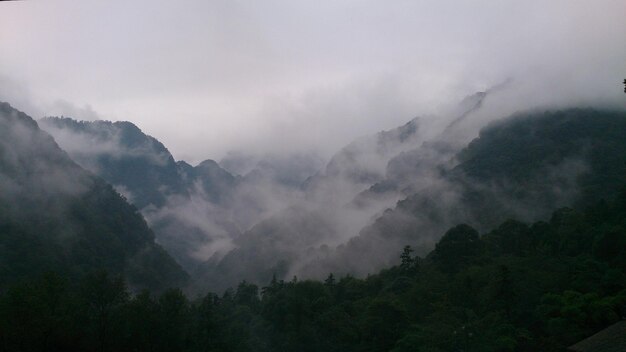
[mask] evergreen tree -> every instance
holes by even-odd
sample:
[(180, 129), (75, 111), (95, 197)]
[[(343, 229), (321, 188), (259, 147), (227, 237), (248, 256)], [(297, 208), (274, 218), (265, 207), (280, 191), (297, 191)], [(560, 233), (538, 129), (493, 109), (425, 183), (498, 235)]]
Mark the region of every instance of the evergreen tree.
[(415, 262), (414, 258), (410, 254), (414, 252), (410, 245), (406, 245), (403, 249), (403, 251), (400, 257), (401, 258), (401, 262), (400, 266), (403, 271), (407, 272), (411, 270)]

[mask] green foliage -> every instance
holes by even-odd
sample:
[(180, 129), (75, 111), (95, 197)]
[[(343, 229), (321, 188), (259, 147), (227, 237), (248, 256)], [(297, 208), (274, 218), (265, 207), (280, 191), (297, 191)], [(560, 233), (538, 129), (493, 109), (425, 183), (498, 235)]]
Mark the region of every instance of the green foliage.
[[(0, 198), (0, 351), (310, 351), (372, 352), (381, 351), (562, 351), (565, 347), (617, 321), (626, 314), (626, 193), (588, 208), (563, 208), (555, 211), (549, 221), (529, 225), (510, 219), (483, 236), (465, 223), (449, 229), (425, 259), (413, 257), (411, 247), (399, 248), (401, 264), (362, 279), (329, 275), (325, 282), (293, 279), (287, 282), (275, 278), (264, 288), (245, 282), (219, 296), (211, 293), (190, 301), (180, 289), (163, 290), (182, 274), (170, 257), (153, 242), (153, 235), (135, 209), (129, 205), (104, 182), (79, 172), (89, 181), (84, 191), (63, 198), (63, 206), (42, 208), (41, 204), (59, 205), (57, 196), (42, 199)], [(626, 154), (624, 126), (610, 115), (576, 110), (563, 114), (551, 114), (548, 128), (540, 129), (526, 118), (513, 122), (514, 129), (496, 126), (487, 130), (461, 154), (463, 172), (475, 179), (496, 180), (503, 170), (521, 185), (533, 181), (532, 171), (551, 163), (557, 165), (577, 150), (594, 154), (590, 167), (597, 171), (582, 177), (583, 197), (599, 197), (617, 183), (616, 159)], [(17, 166), (29, 165), (34, 153), (20, 155), (20, 165), (0, 159), (0, 171), (29, 187), (18, 175), (37, 175), (34, 169), (20, 174)], [(73, 165), (66, 156), (50, 153), (45, 157), (56, 164)], [(512, 143), (495, 153), (485, 153), (504, 140)], [(529, 195), (526, 189), (517, 189), (513, 196), (523, 199)], [(132, 293), (128, 286), (152, 289)], [(1, 141), (9, 140), (5, 129), (0, 129)], [(604, 173), (596, 170), (606, 164), (613, 165)], [(595, 116), (601, 120), (592, 122), (580, 116)], [(586, 149), (588, 137), (592, 136), (595, 144)]]
[(234, 290), (228, 290), (221, 297), (212, 293), (191, 302), (179, 289), (168, 290), (156, 297), (146, 290), (131, 295), (122, 278), (99, 271), (90, 273), (74, 285), (58, 275), (48, 273), (36, 280), (14, 285), (0, 293), (0, 350), (186, 351), (467, 351), (557, 351), (613, 323), (626, 314), (626, 270), (620, 257), (624, 248), (612, 249), (610, 245), (624, 241), (623, 225), (626, 218), (626, 196), (620, 196), (614, 201), (601, 203), (584, 211), (557, 210), (549, 222), (540, 222), (530, 226), (511, 220), (482, 236), (466, 224), (449, 229), (426, 260), (411, 256), (411, 247), (405, 247), (401, 253), (402, 264), (363, 279), (346, 276), (337, 279), (332, 274), (323, 282), (304, 280), (281, 281), (275, 278), (263, 289), (244, 281)]
[(406, 273), (410, 273), (414, 272), (418, 269), (417, 267), (418, 263), (418, 259), (412, 257), (411, 253), (415, 251), (408, 245), (407, 244), (404, 248), (402, 253), (400, 257), (401, 260), (400, 269)]
[(432, 260), (439, 266), (442, 271), (450, 273), (454, 273), (474, 262), (481, 254), (483, 250), (484, 244), (480, 239), (477, 231), (468, 225), (462, 223), (447, 231), (439, 242), (438, 242), (432, 255)]
[(129, 204), (111, 186), (75, 164), (49, 135), (39, 129), (37, 124), (29, 117), (5, 103), (0, 103), (0, 200), (0, 286), (26, 279), (33, 279), (47, 271), (54, 271), (74, 282), (84, 277), (87, 273), (98, 270), (105, 270), (113, 274), (122, 275), (134, 286), (156, 290), (162, 290), (172, 285), (184, 285), (187, 276), (174, 260), (154, 241), (154, 235), (135, 207)]

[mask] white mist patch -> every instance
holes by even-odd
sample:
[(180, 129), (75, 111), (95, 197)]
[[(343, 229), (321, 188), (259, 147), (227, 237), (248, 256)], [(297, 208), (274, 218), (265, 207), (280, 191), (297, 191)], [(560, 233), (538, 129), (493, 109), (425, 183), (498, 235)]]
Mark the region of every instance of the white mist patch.
[(122, 130), (113, 126), (108, 122), (95, 122), (99, 127), (91, 124), (85, 125), (86, 131), (79, 131), (61, 127), (53, 120), (48, 119), (43, 119), (39, 121), (42, 129), (51, 134), (60, 145), (82, 166), (96, 173), (100, 173), (96, 162), (98, 158), (104, 156), (115, 159), (132, 158), (142, 158), (148, 160), (155, 165), (164, 166), (168, 161), (169, 155), (162, 153), (156, 152), (154, 146), (149, 143), (145, 143), (138, 145), (127, 146), (122, 141)]

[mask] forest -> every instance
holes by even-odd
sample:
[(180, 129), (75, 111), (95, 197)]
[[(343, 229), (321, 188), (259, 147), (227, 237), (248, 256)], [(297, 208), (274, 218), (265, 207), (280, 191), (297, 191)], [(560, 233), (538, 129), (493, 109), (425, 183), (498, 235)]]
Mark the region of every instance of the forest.
[(336, 277), (330, 272), (325, 281), (300, 280), (296, 277), (288, 281), (274, 279), (262, 287), (244, 281), (220, 295), (212, 293), (191, 298), (177, 287), (158, 292), (134, 291), (122, 277), (95, 270), (77, 282), (53, 272), (0, 289), (0, 351), (11, 351), (386, 351), (559, 351), (626, 316), (626, 189), (612, 198), (581, 210), (562, 208), (555, 211), (549, 220), (528, 224), (510, 219), (483, 235), (464, 223), (449, 229), (426, 257), (413, 256), (411, 247), (398, 248), (399, 264), (362, 279), (350, 276)]
[(626, 1), (312, 1), (136, 0), (130, 1), (0, 1), (0, 352), (201, 352), (626, 352), (626, 114), (625, 75)]

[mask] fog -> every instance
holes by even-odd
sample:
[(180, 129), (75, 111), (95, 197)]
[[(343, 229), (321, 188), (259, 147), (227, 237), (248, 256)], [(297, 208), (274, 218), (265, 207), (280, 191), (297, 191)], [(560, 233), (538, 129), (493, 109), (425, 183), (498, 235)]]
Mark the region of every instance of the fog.
[(162, 1), (107, 1), (3, 2), (0, 8), (0, 95), (33, 116), (64, 115), (80, 119), (131, 120), (165, 143), (176, 158), (195, 163), (208, 157), (219, 160), (232, 150), (268, 154), (315, 151), (326, 159), (344, 145), (361, 136), (400, 125), (416, 116), (436, 115), (468, 94), (486, 89), (510, 78), (521, 86), (514, 100), (527, 106), (576, 102), (622, 104), (620, 84), (626, 69), (625, 25), (622, 14), (626, 11), (624, 1), (610, 1), (502, 1), (399, 1), (392, 4), (370, 1), (315, 2), (293, 1), (187, 1), (183, 3)]
[[(10, 2), (0, 3), (0, 101), (7, 101), (35, 117), (66, 116), (79, 120), (130, 121), (165, 145), (167, 150), (151, 139), (130, 146), (119, 137), (122, 126), (99, 122), (83, 132), (41, 124), (76, 162), (111, 182), (128, 200), (136, 204), (156, 232), (158, 241), (193, 275), (220, 290), (243, 279), (265, 282), (274, 273), (319, 278), (332, 271), (368, 274), (396, 260), (397, 249), (410, 242), (425, 253), (448, 226), (477, 217), (463, 208), (463, 192), (477, 189), (502, 207), (502, 213), (530, 220), (552, 209), (534, 208), (533, 199), (516, 202), (508, 198), (506, 185), (482, 184), (441, 176), (454, 170), (457, 152), (478, 136), (483, 127), (515, 112), (572, 107), (625, 108), (621, 84), (626, 72), (626, 26), (624, 1), (562, 1), (549, 2), (479, 1), (398, 1), (391, 3), (368, 1), (319, 2), (289, 1), (214, 1)], [(550, 192), (561, 206), (576, 196), (574, 178), (588, 169), (584, 161), (573, 158), (536, 173), (556, 184)], [(147, 175), (160, 175), (143, 183), (141, 174), (128, 172), (140, 164)], [(117, 173), (118, 162), (126, 165)]]
[[(458, 136), (468, 137), (468, 126), (478, 125), (484, 106), (488, 106), (492, 96), (510, 88), (509, 84), (471, 95), (438, 117), (417, 117), (395, 128), (359, 138), (340, 149), (325, 163), (310, 155), (256, 158), (240, 154), (229, 154), (223, 162), (235, 175), (229, 174), (213, 161), (207, 160), (194, 167), (174, 162), (164, 149), (156, 148), (152, 137), (139, 134), (124, 138), (137, 128), (127, 123), (93, 122), (76, 122), (66, 119), (44, 119), (39, 122), (78, 163), (108, 180), (132, 202), (138, 205), (156, 234), (158, 240), (197, 280), (200, 289), (224, 289), (243, 279), (262, 283), (274, 274), (287, 278), (295, 275), (306, 278), (322, 278), (330, 271), (363, 275), (393, 262), (398, 248), (408, 243), (429, 247), (449, 224), (470, 219), (455, 213), (460, 203), (459, 185), (442, 178), (439, 169), (451, 165), (455, 153), (463, 147)], [(416, 193), (438, 198), (437, 209), (442, 215), (440, 220), (401, 215), (393, 217), (396, 225), (421, 229), (418, 238), (391, 238), (380, 242), (379, 233), (367, 229), (387, 210), (395, 208), (397, 202)], [(355, 240), (368, 246), (366, 260), (353, 255), (364, 251), (349, 251)], [(150, 186), (147, 190), (131, 181), (144, 172), (141, 184)], [(146, 192), (162, 194), (163, 202), (149, 203), (161, 197), (146, 197)], [(127, 174), (129, 165), (144, 165), (132, 175)], [(156, 175), (179, 175), (174, 180)], [(385, 183), (394, 185), (388, 189), (377, 187)], [(437, 143), (436, 149), (427, 143)]]

